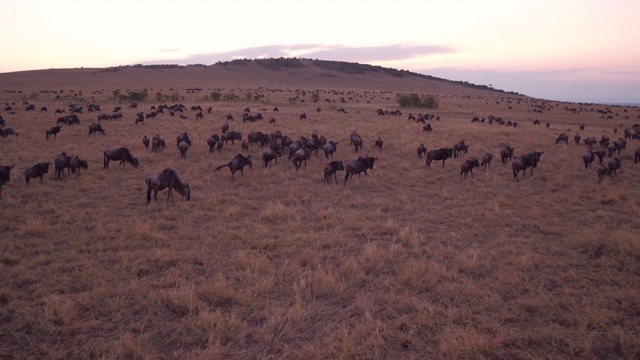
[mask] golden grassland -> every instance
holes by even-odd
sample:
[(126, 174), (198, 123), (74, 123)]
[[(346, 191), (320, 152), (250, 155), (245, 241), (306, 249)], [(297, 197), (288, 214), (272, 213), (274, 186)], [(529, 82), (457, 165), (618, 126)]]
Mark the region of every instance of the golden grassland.
[[(164, 79), (163, 70), (135, 70), (102, 74), (100, 80), (72, 72), (50, 71), (40, 84), (28, 73), (4, 75), (3, 90), (21, 89), (21, 93), (2, 91), (2, 103), (16, 101), (16, 114), (0, 113), (20, 135), (0, 139), (0, 164), (17, 164), (0, 202), (0, 358), (116, 359), (312, 358), (442, 358), (446, 359), (637, 358), (640, 352), (637, 330), (640, 326), (640, 165), (633, 166), (634, 139), (622, 153), (622, 170), (599, 185), (595, 170), (583, 166), (584, 145), (554, 145), (557, 135), (586, 123), (582, 136), (619, 138), (612, 128), (638, 123), (639, 108), (612, 107), (613, 120), (589, 109), (606, 109), (603, 105), (569, 104), (506, 96), (491, 92), (474, 94), (453, 86), (436, 92), (408, 81), (409, 91), (439, 94), (438, 121), (432, 121), (434, 132), (428, 134), (406, 116), (420, 109), (403, 109), (403, 116), (376, 116), (376, 108), (397, 110), (394, 91), (403, 91), (401, 79), (335, 76), (335, 89), (312, 74), (285, 72), (272, 72), (253, 86), (235, 70), (209, 77), (197, 73), (200, 68), (179, 70), (191, 75)], [(346, 162), (358, 156), (349, 145), (349, 133), (355, 129), (365, 139), (362, 153), (379, 157), (371, 174), (344, 182), (339, 171), (339, 185), (324, 186), (322, 170), (329, 161), (320, 153), (298, 171), (283, 157), (269, 169), (262, 166), (259, 147), (252, 146), (253, 167), (232, 181), (228, 169), (212, 172), (241, 151), (239, 142), (211, 155), (205, 140), (219, 130), (229, 112), (237, 119), (228, 124), (245, 137), (251, 131), (271, 132), (278, 129), (295, 139), (316, 131), (339, 144), (334, 159)], [(213, 111), (196, 122), (194, 112), (187, 111), (188, 121), (163, 115), (134, 126), (135, 110), (110, 99), (112, 89), (137, 88), (173, 88), (181, 93), (185, 105), (213, 106)], [(415, 155), (422, 142), (429, 150), (452, 145), (462, 139), (471, 147), (467, 158), (490, 152), (498, 156), (486, 173), (475, 168), (474, 177), (460, 182), (460, 158), (434, 163), (429, 168)], [(106, 114), (120, 104), (125, 118), (102, 123), (107, 135), (87, 135), (98, 114), (83, 112), (80, 126), (64, 126), (57, 139), (45, 140), (44, 129), (55, 125), (54, 108), (98, 102)], [(63, 151), (89, 161), (89, 169), (78, 176), (64, 174), (61, 180), (54, 180), (53, 164), (44, 180), (24, 184), (23, 170), (40, 161), (51, 161)], [(192, 201), (186, 202), (177, 194), (167, 203), (165, 190), (147, 207), (145, 177), (170, 166), (191, 186)], [(500, 164), (499, 150), (508, 143), (519, 153), (545, 151), (534, 174), (515, 183), (509, 166)], [(101, 165), (103, 150), (126, 145), (141, 162), (138, 168)], [(206, 102), (202, 98), (214, 88), (265, 95), (259, 101)], [(59, 89), (62, 85), (83, 93), (83, 100), (40, 93), (27, 101), (38, 106), (36, 112), (25, 112), (21, 98), (44, 89)], [(469, 122), (473, 116), (486, 117), (491, 114), (519, 122), (517, 128)], [(157, 133), (167, 141), (167, 148), (156, 154), (144, 148), (141, 137)], [(183, 161), (174, 145), (175, 136), (186, 131), (194, 142)], [(246, 106), (277, 122), (242, 123), (240, 114)], [(289, 101), (298, 88), (306, 90), (305, 101)], [(139, 105), (146, 112), (159, 102), (148, 100)], [(320, 88), (321, 101), (313, 104), (310, 93)], [(532, 124), (533, 118), (551, 122), (550, 128)], [(382, 151), (372, 147), (378, 136), (385, 141)], [(200, 93), (186, 94), (187, 86), (204, 88)], [(584, 109), (579, 114), (567, 111), (564, 106)], [(542, 114), (532, 111), (541, 104), (547, 108)], [(300, 112), (306, 112), (309, 120), (297, 120)], [(350, 90), (349, 97), (330, 90)], [(270, 93), (258, 86), (284, 90)]]

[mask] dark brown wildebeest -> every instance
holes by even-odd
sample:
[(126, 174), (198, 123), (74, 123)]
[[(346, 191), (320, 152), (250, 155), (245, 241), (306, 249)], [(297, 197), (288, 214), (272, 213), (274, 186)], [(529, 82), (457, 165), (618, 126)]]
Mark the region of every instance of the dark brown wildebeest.
[(433, 131), (432, 125), (430, 124), (425, 124), (423, 127), (423, 132), (427, 132), (429, 133)]
[(229, 125), (226, 121), (221, 128), (222, 134), (224, 134), (228, 132), (229, 130)]
[(64, 169), (67, 169), (69, 174), (70, 174), (70, 169), (69, 167), (71, 159), (65, 152), (62, 152), (54, 161), (55, 170), (56, 174), (56, 178), (59, 179), (61, 178), (61, 174), (63, 173)]
[(307, 116), (305, 112), (304, 112), (300, 114), (299, 119), (301, 120), (305, 119), (306, 121), (307, 117)]
[(606, 155), (607, 152), (605, 148), (601, 147), (599, 147), (595, 152), (599, 159), (599, 164), (602, 164), (603, 160)]
[(595, 137), (589, 137), (585, 139), (584, 140), (584, 144), (590, 147), (591, 149), (597, 142), (597, 141)]
[(567, 134), (563, 133), (561, 133), (555, 141), (555, 144), (557, 144), (561, 142), (565, 142), (568, 146), (568, 138), (569, 138)]
[(226, 133), (225, 133), (221, 136), (221, 140), (226, 144), (228, 141), (232, 141), (233, 145), (236, 140), (241, 141), (242, 141), (242, 134), (238, 132), (234, 131), (230, 131)]
[(384, 141), (379, 137), (374, 143), (375, 147), (379, 148), (377, 149), (382, 149)]
[(609, 168), (606, 166), (602, 164), (598, 167), (597, 172), (599, 180), (599, 183), (601, 183), (609, 173)]
[(250, 147), (249, 143), (246, 142), (248, 141), (243, 140), (241, 144), (241, 149), (244, 151), (248, 151), (249, 147)]
[(166, 144), (164, 140), (162, 139), (156, 134), (152, 139), (151, 144), (152, 142), (152, 150), (153, 152), (157, 152), (160, 148), (165, 148), (166, 146)]
[(50, 136), (53, 135), (55, 139), (57, 137), (57, 133), (60, 133), (61, 126), (55, 126), (50, 128), (45, 131), (46, 138), (47, 140), (50, 139)]
[(49, 167), (51, 164), (50, 162), (41, 162), (25, 170), (25, 181), (27, 185), (29, 184), (30, 180), (30, 179), (38, 177), (40, 178), (41, 183), (43, 182), (43, 178), (44, 174), (49, 172), (48, 171)]
[(179, 152), (180, 150), (180, 156), (182, 160), (186, 159), (186, 154), (189, 148), (189, 144), (185, 141), (182, 141), (178, 146)]
[(67, 124), (66, 118), (64, 117), (58, 117), (56, 121), (56, 125)]
[(479, 165), (483, 167), (482, 171), (486, 171), (487, 167), (491, 168), (490, 167), (490, 164), (494, 156), (494, 155), (486, 152), (482, 159), (482, 163)]
[(535, 152), (530, 153), (514, 158), (512, 162), (513, 175), (519, 183), (519, 179), (517, 175), (518, 171), (523, 171), (523, 175), (526, 179), (526, 169), (529, 168), (531, 176), (533, 172), (533, 168), (536, 168), (540, 160), (540, 156), (545, 152), (537, 152), (533, 151)]
[(363, 157), (359, 157), (355, 160), (351, 161), (345, 166), (345, 170), (344, 185), (346, 185), (346, 181), (351, 177), (356, 174), (358, 174), (360, 179), (361, 173), (365, 172), (363, 173), (368, 177), (367, 170), (372, 170), (374, 166), (374, 162), (379, 158), (377, 157), (370, 157), (367, 156)]
[(582, 122), (579, 126), (580, 130), (583, 131), (585, 127), (585, 124), (583, 123)]
[(327, 159), (330, 157), (332, 158), (333, 152), (334, 154), (337, 150), (337, 142), (330, 141), (323, 146), (323, 150)]
[(234, 119), (232, 115), (231, 114), (227, 114), (226, 119), (228, 121), (232, 121)]
[(425, 144), (421, 144), (418, 148), (417, 151), (418, 155), (418, 159), (421, 159), (424, 154), (425, 156), (427, 152), (427, 148), (423, 145)]
[(469, 145), (466, 145), (463, 140), (453, 145), (453, 156), (454, 158), (458, 158), (461, 153), (467, 154), (468, 152)]
[(351, 140), (354, 147), (354, 150), (356, 153), (360, 150), (358, 149), (362, 149), (363, 145), (363, 140), (358, 136)]
[(590, 149), (582, 156), (585, 167), (586, 168), (592, 167), (591, 166), (592, 163), (595, 159), (595, 152), (592, 150)]
[(339, 171), (345, 170), (344, 166), (342, 162), (343, 161), (332, 161), (325, 167), (324, 172), (324, 179), (326, 184), (330, 186), (330, 179), (333, 174), (335, 181), (336, 186), (338, 184), (337, 180), (337, 176), (336, 172)]
[(146, 134), (142, 141), (144, 146), (145, 146), (146, 149), (150, 148), (149, 147), (150, 141)]
[(147, 188), (147, 205), (151, 202), (151, 191), (153, 190), (154, 194), (154, 198), (156, 202), (158, 201), (157, 196), (158, 192), (168, 187), (167, 202), (172, 196), (172, 190), (174, 189), (182, 194), (186, 201), (190, 201), (190, 189), (188, 183), (180, 180), (174, 169), (167, 168), (162, 171), (152, 174), (146, 179)]
[(9, 136), (10, 135), (18, 136), (18, 134), (13, 128), (9, 127), (7, 128), (3, 128), (5, 129), (0, 128), (0, 136), (5, 137)]
[(14, 168), (16, 164), (9, 166), (0, 166), (0, 197), (1, 199), (2, 187), (5, 183), (11, 182), (10, 181), (10, 170)]
[(190, 146), (191, 146), (191, 141), (189, 138), (188, 134), (185, 132), (176, 137), (177, 143), (177, 145), (175, 146), (179, 147), (180, 143), (184, 141), (185, 142)]
[(622, 168), (621, 167), (621, 159), (617, 157), (614, 157), (614, 158), (610, 160), (607, 166), (608, 168), (608, 175), (616, 174), (618, 169)]
[(514, 155), (514, 151), (515, 149), (509, 146), (505, 146), (501, 151), (501, 160), (504, 165), (505, 163), (506, 165), (507, 161), (511, 161)]
[(138, 167), (139, 163), (138, 159), (134, 158), (128, 148), (122, 147), (121, 148), (111, 149), (104, 151), (103, 155), (103, 167), (108, 169), (110, 161), (120, 161), (119, 165), (125, 165), (126, 167), (126, 162), (129, 162), (134, 168)]
[(74, 175), (77, 172), (79, 176), (81, 174), (80, 170), (81, 168), (87, 170), (88, 168), (88, 164), (86, 160), (82, 160), (77, 156), (76, 156), (70, 160), (69, 168)]
[(65, 117), (67, 125), (78, 125), (80, 124), (80, 120), (76, 114), (70, 114)]
[(574, 136), (574, 140), (576, 144), (577, 145), (578, 145), (581, 139), (581, 136), (580, 135), (576, 133)]
[(473, 177), (473, 168), (481, 166), (476, 158), (474, 158), (466, 160), (461, 166), (460, 179), (461, 182), (467, 177), (467, 173), (471, 172), (471, 177)]
[(271, 145), (271, 146), (263, 150), (262, 155), (263, 159), (264, 167), (270, 166), (271, 161), (274, 159), (277, 165), (277, 158), (281, 156), (282, 152), (281, 153), (282, 148), (278, 146)]
[(599, 142), (602, 147), (607, 148), (610, 142), (610, 140), (608, 136), (605, 135), (604, 134)]
[(251, 131), (247, 136), (249, 146), (250, 145), (260, 143), (262, 147), (266, 141), (267, 135), (259, 131), (257, 132)]
[(220, 137), (216, 134), (214, 134), (208, 139), (207, 140), (207, 145), (208, 145), (210, 149), (210, 153), (213, 152), (214, 152), (214, 148), (216, 144), (220, 141)]
[(252, 168), (252, 162), (251, 155), (246, 156), (246, 157), (241, 154), (237, 154), (233, 159), (226, 164), (217, 167), (214, 171), (218, 171), (222, 168), (228, 166), (232, 174), (232, 179), (234, 179), (234, 175), (237, 170), (241, 170), (241, 176), (243, 176), (243, 170), (244, 166), (249, 166), (249, 168)]
[(92, 133), (98, 132), (102, 133), (104, 136), (105, 132), (103, 128), (102, 128), (101, 124), (97, 124), (95, 123), (89, 125), (89, 135), (94, 134)]
[(296, 171), (301, 167), (304, 161), (305, 169), (307, 160), (309, 160), (311, 156), (311, 152), (306, 148), (301, 148), (296, 151), (292, 158)]
[(426, 166), (430, 166), (431, 162), (434, 160), (442, 160), (443, 162), (442, 166), (444, 167), (446, 159), (453, 157), (453, 149), (451, 148), (440, 148), (442, 149), (432, 150), (427, 153), (426, 162)]
[(638, 164), (636, 163), (640, 162), (640, 148), (639, 148), (635, 151), (634, 156), (634, 164)]

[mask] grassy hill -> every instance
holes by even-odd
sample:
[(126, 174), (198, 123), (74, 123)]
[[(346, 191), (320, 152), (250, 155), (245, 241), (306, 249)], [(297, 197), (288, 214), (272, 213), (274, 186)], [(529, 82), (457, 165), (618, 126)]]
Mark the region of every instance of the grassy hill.
[[(638, 107), (562, 103), (535, 99), (402, 72), (355, 65), (302, 60), (294, 62), (243, 61), (205, 66), (46, 70), (0, 74), (0, 115), (19, 135), (0, 138), (0, 165), (16, 164), (3, 188), (0, 211), (0, 357), (68, 359), (359, 358), (527, 359), (542, 358), (635, 358), (640, 352), (637, 330), (640, 325), (640, 220), (640, 165), (633, 165), (637, 141), (631, 138), (619, 155), (623, 167), (600, 183), (595, 168), (585, 168), (582, 158), (588, 147), (573, 142), (573, 136), (619, 139), (640, 117)], [(338, 184), (325, 185), (323, 171), (328, 162), (321, 150), (297, 171), (285, 154), (267, 169), (262, 164), (262, 148), (255, 144), (245, 151), (237, 141), (211, 153), (205, 141), (226, 122), (246, 140), (249, 133), (279, 131), (295, 140), (316, 133), (338, 143), (333, 159), (347, 163), (363, 155), (378, 157), (371, 172), (345, 180), (338, 171)], [(166, 189), (146, 206), (146, 177), (169, 166), (191, 187), (191, 201), (184, 201), (177, 191), (168, 202)], [(87, 160), (89, 169), (56, 178), (53, 164), (41, 183), (37, 178), (25, 186), (24, 171), (39, 161), (51, 162), (63, 152)], [(544, 152), (537, 167), (515, 181), (510, 162), (500, 163), (500, 150), (510, 144), (518, 156), (534, 150)], [(430, 150), (448, 147), (462, 140), (470, 146), (467, 155), (428, 165), (416, 155), (420, 143)], [(84, 107), (80, 125), (65, 126), (48, 141), (44, 131), (56, 124), (55, 108), (68, 112), (71, 104)], [(400, 108), (395, 100), (397, 92), (437, 95), (437, 109)], [(104, 150), (126, 146), (139, 161), (140, 167), (103, 165)], [(462, 180), (459, 172), (465, 159), (496, 154), (491, 166)], [(240, 153), (252, 156), (254, 165), (232, 179), (228, 169), (213, 171)], [(136, 113), (179, 102), (188, 108), (172, 117), (166, 112), (136, 125)], [(177, 134), (187, 132), (194, 142), (183, 161), (174, 145)], [(97, 122), (98, 115), (119, 113), (123, 118), (100, 122), (107, 134), (88, 135), (88, 125)], [(143, 147), (142, 138), (156, 134), (165, 139), (168, 146), (157, 153)], [(433, 132), (423, 132), (423, 124), (408, 119), (408, 114), (433, 114)], [(148, 96), (135, 110), (124, 97), (146, 89)], [(355, 130), (364, 138), (364, 148), (356, 154), (348, 136)], [(257, 122), (241, 121), (246, 107), (266, 118)], [(213, 92), (238, 95), (234, 101), (211, 101)], [(489, 116), (499, 117), (518, 126), (489, 124)], [(401, 116), (377, 115), (377, 109), (402, 111)], [(571, 136), (569, 144), (555, 142), (563, 131)], [(101, 112), (86, 112), (88, 104), (100, 104)], [(203, 107), (203, 119), (195, 120), (197, 104)], [(385, 140), (382, 149), (373, 147), (377, 138)], [(487, 121), (471, 123), (473, 116)]]

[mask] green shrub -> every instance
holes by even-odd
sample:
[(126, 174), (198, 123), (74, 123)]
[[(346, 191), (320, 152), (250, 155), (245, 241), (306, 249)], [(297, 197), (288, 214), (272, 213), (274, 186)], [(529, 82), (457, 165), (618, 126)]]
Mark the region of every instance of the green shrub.
[(226, 101), (235, 101), (239, 99), (239, 96), (234, 93), (226, 93), (225, 95), (224, 93), (223, 100)]
[(407, 107), (426, 108), (433, 109), (438, 107), (438, 101), (436, 96), (431, 94), (424, 95), (424, 94), (411, 93), (407, 94), (398, 93), (396, 96), (396, 100), (401, 107)]
[(216, 101), (216, 102), (221, 100), (220, 99), (222, 95), (220, 92), (215, 92), (215, 91), (210, 94), (211, 100)]

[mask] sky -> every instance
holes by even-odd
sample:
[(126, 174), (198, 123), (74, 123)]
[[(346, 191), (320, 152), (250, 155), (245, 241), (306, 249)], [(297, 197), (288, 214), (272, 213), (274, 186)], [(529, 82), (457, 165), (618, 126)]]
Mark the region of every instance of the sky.
[(0, 50), (0, 72), (56, 68), (95, 67), (141, 64), (209, 64), (241, 58), (296, 57), (364, 63), (412, 71), (453, 80), (461, 80), (545, 99), (593, 102), (640, 103), (640, 0), (487, 0), (391, 1), (317, 0), (313, 1), (265, 0), (204, 1), (188, 0), (82, 0), (0, 0)]

